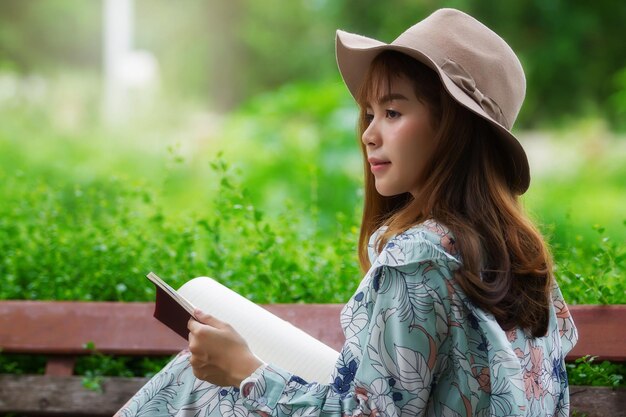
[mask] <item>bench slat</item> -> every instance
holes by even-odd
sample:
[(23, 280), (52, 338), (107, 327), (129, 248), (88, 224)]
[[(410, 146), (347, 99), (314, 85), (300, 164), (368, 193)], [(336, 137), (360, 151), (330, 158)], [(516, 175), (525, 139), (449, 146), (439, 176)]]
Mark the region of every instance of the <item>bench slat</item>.
[(111, 416), (146, 382), (148, 378), (133, 378), (111, 377), (104, 378), (102, 385), (102, 392), (91, 391), (83, 387), (81, 377), (0, 375), (0, 414), (9, 413), (53, 415), (64, 416), (76, 415), (93, 416)]
[(579, 334), (578, 342), (572, 351), (567, 355), (566, 360), (571, 361), (586, 355), (598, 356), (599, 360), (620, 361), (626, 361), (626, 305), (575, 305), (569, 307)]
[(57, 354), (86, 354), (85, 343), (93, 342), (98, 351), (109, 354), (166, 355), (181, 349), (186, 345), (185, 341), (152, 317), (154, 307), (153, 303), (80, 302), (1, 301), (0, 306), (0, 348), (7, 352)]
[[(95, 392), (82, 387), (82, 377), (23, 376), (11, 375), (0, 375), (0, 413), (13, 412), (23, 414), (59, 415), (68, 416), (74, 415), (95, 416), (111, 416), (132, 397), (135, 392), (149, 380), (146, 378), (132, 378), (104, 377), (102, 384), (102, 392)], [(570, 390), (572, 415), (585, 415), (589, 417), (601, 417), (605, 416), (620, 417), (626, 416), (626, 388), (613, 389), (605, 387), (571, 386)]]
[(571, 416), (604, 417), (608, 416), (615, 417), (626, 417), (626, 388), (620, 388), (614, 389), (607, 387), (579, 386), (570, 386), (570, 394)]
[[(108, 354), (157, 355), (168, 355), (178, 352), (187, 346), (186, 341), (152, 317), (155, 303), (83, 302), (0, 301), (0, 347), (4, 352), (43, 354), (84, 354), (89, 353), (85, 348), (86, 343), (93, 342), (97, 351)], [(339, 326), (340, 305), (329, 304), (325, 305), (308, 304), (306, 305), (277, 305), (265, 306), (274, 314), (301, 327), (310, 334), (337, 349), (343, 345), (343, 335)]]
[[(105, 354), (151, 355), (170, 355), (186, 347), (187, 342), (152, 317), (154, 303), (10, 301), (0, 301), (0, 348), (5, 352), (40, 354), (74, 355), (90, 353), (83, 346), (88, 342), (93, 342), (98, 351)], [(569, 307), (579, 331), (579, 342), (566, 358), (570, 361), (588, 354), (615, 361), (626, 361), (626, 333), (623, 329), (626, 322), (626, 305), (594, 306), (582, 305)], [(279, 304), (263, 306), (269, 311), (290, 322), (337, 350), (342, 347), (344, 339), (339, 320), (341, 304)]]

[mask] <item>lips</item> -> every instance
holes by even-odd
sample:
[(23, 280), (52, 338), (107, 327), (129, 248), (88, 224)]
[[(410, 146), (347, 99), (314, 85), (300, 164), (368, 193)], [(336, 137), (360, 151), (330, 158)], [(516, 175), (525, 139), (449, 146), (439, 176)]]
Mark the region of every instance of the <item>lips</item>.
[(372, 173), (376, 173), (380, 172), (384, 170), (391, 165), (391, 161), (375, 158), (368, 158), (368, 161), (370, 165), (370, 169)]
[(375, 158), (368, 158), (368, 161), (372, 167), (377, 166), (389, 164), (392, 162), (386, 160)]

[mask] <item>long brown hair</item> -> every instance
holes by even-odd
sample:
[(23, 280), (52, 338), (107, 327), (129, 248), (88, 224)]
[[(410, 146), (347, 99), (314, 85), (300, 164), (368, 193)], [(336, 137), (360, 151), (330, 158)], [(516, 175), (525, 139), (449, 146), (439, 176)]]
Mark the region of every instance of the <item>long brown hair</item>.
[[(396, 77), (404, 77), (413, 81), (416, 96), (429, 107), (436, 133), (434, 139), (437, 143), (433, 155), (421, 175), (420, 188), (415, 196), (407, 194), (390, 197), (381, 196), (375, 189), (374, 178), (365, 160), (365, 201), (359, 241), (359, 257), (362, 269), (366, 270), (370, 267), (367, 251), (369, 236), (382, 225), (389, 226), (376, 243), (379, 251), (391, 237), (431, 218), (448, 227), (455, 236), (455, 244), (463, 259), (463, 264), (454, 277), (472, 302), (493, 314), (503, 329), (508, 330), (518, 326), (528, 331), (535, 337), (544, 336), (548, 329), (550, 293), (552, 285), (552, 260), (543, 238), (526, 215), (520, 205), (511, 172), (507, 165), (506, 151), (490, 124), (460, 105), (446, 93), (436, 73), (421, 63), (399, 52), (385, 51), (374, 60), (358, 95), (361, 111), (359, 126), (359, 139), (367, 127), (365, 110), (368, 103), (381, 96)], [(366, 145), (360, 144), (365, 155)]]

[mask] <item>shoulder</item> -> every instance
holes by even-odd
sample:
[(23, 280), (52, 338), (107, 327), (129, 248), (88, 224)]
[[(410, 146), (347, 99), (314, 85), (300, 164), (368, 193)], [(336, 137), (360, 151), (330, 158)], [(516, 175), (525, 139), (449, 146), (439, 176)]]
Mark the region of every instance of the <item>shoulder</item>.
[(370, 317), (380, 317), (384, 311), (384, 321), (391, 317), (408, 324), (409, 328), (413, 329), (419, 326), (427, 332), (435, 343), (441, 344), (448, 333), (452, 308), (450, 291), (453, 289), (454, 273), (462, 264), (454, 246), (454, 240), (447, 228), (433, 221), (429, 221), (415, 226), (391, 238), (375, 259), (357, 294), (358, 301), (370, 306)]
[(432, 263), (452, 271), (458, 269), (461, 265), (461, 258), (455, 244), (455, 238), (446, 226), (433, 220), (427, 220), (391, 238), (378, 254), (373, 250), (378, 234), (385, 229), (381, 229), (371, 237), (370, 244), (372, 255), (372, 267), (386, 266), (391, 267), (404, 267), (424, 263)]

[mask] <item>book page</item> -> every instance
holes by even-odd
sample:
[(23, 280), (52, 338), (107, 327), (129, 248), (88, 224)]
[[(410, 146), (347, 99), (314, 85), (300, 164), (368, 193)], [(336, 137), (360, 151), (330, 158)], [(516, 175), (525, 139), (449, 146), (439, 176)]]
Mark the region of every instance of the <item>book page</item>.
[(178, 291), (183, 297), (203, 311), (231, 325), (244, 337), (253, 353), (265, 362), (276, 365), (310, 382), (328, 383), (339, 355), (336, 351), (290, 323), (278, 317), (211, 278), (199, 277), (191, 280), (183, 285)]

